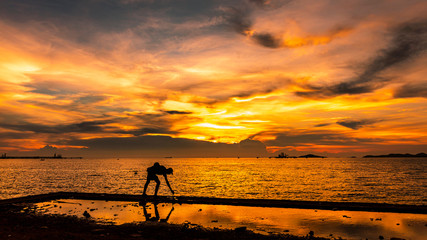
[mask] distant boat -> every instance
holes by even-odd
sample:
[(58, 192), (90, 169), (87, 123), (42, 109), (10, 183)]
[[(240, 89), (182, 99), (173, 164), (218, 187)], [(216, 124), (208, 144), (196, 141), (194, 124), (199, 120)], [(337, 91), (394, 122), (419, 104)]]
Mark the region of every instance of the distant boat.
[(282, 152), (277, 156), (274, 158), (288, 158), (288, 155)]
[(290, 156), (282, 152), (277, 156), (274, 158), (298, 158), (295, 156)]

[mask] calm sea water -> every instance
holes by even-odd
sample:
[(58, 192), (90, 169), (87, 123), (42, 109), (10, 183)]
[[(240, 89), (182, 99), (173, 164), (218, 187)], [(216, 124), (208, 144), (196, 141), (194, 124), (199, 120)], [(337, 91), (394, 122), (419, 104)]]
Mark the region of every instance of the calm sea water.
[[(168, 178), (177, 195), (236, 198), (253, 198), (303, 200), (372, 202), (427, 205), (427, 175), (425, 171), (427, 158), (377, 158), (373, 159), (351, 158), (306, 159), (230, 158), (174, 158), (170, 159), (158, 158), (138, 159), (47, 159), (43, 161), (36, 159), (0, 159), (0, 199), (60, 191), (132, 194), (141, 194), (146, 177), (146, 168), (157, 162), (174, 169), (174, 174)], [(162, 183), (159, 194), (164, 195), (171, 194), (161, 178)], [(150, 186), (148, 194), (153, 194), (154, 182)]]

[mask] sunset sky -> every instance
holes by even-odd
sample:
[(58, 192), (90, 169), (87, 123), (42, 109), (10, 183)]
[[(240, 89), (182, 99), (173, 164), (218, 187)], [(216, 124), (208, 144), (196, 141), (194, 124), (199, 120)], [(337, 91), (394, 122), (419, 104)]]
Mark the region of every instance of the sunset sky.
[(330, 156), (362, 156), (367, 154), (427, 152), (427, 4), (426, 0), (356, 0), (352, 1), (324, 0), (93, 0), (1, 0), (0, 6), (0, 152), (12, 155), (54, 151), (65, 155), (106, 156), (273, 156), (280, 152), (296, 155), (311, 153)]

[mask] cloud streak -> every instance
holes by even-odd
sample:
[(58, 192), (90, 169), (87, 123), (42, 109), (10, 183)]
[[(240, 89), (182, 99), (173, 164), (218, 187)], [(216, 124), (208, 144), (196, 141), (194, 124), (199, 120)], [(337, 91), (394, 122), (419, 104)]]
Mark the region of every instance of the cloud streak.
[[(228, 25), (237, 33), (247, 37), (259, 45), (264, 47), (273, 49), (284, 48), (296, 48), (314, 45), (326, 44), (332, 41), (336, 38), (344, 36), (351, 32), (352, 28), (348, 26), (339, 26), (323, 34), (319, 35), (291, 36), (287, 36), (283, 34), (276, 34), (268, 32), (259, 31), (253, 28), (252, 9), (248, 8), (242, 8), (230, 7), (224, 10), (224, 17)], [(253, 1), (259, 6), (267, 6), (269, 1)], [(287, 30), (285, 25), (283, 30)]]
[(392, 38), (387, 48), (378, 51), (376, 56), (365, 64), (366, 66), (362, 72), (352, 79), (348, 81), (339, 83), (334, 85), (324, 86), (318, 86), (306, 85), (307, 91), (301, 91), (296, 93), (300, 96), (307, 97), (331, 97), (344, 94), (359, 94), (372, 92), (383, 87), (392, 80), (381, 76), (380, 74), (387, 70), (397, 66), (401, 64), (409, 62), (424, 53), (427, 48), (427, 20), (422, 20), (424, 21), (407, 22), (393, 29), (391, 33)]
[(367, 119), (363, 120), (354, 120), (348, 119), (346, 120), (341, 120), (336, 123), (338, 124), (345, 127), (355, 130), (357, 130), (365, 126), (370, 125), (379, 121), (375, 120), (371, 120)]
[(418, 97), (427, 98), (427, 88), (426, 84), (406, 84), (404, 85), (399, 87), (394, 93), (394, 97), (397, 98), (405, 98)]
[(101, 132), (105, 130), (102, 126), (113, 121), (105, 120), (103, 121), (88, 121), (76, 123), (65, 125), (57, 125), (51, 126), (39, 124), (29, 123), (24, 123), (26, 122), (16, 124), (8, 123), (0, 123), (0, 127), (7, 129), (18, 131), (28, 131), (36, 133), (71, 133), (75, 132), (82, 133), (88, 133)]

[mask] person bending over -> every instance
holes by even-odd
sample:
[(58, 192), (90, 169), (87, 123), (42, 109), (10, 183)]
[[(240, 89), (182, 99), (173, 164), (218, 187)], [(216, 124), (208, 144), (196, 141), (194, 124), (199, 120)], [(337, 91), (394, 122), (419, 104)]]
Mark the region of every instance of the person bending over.
[(167, 168), (161, 165), (157, 162), (152, 166), (148, 168), (147, 169), (147, 178), (146, 182), (144, 186), (143, 194), (145, 197), (147, 188), (151, 180), (154, 180), (156, 183), (155, 192), (154, 196), (157, 196), (160, 184), (160, 181), (157, 175), (163, 175), (168, 186), (172, 194), (174, 194), (174, 192), (171, 187), (167, 177), (168, 174), (173, 174), (173, 169), (171, 168)]

